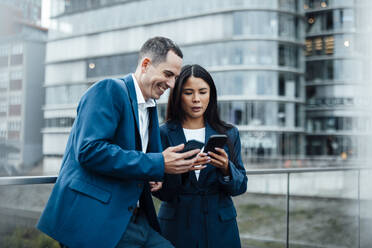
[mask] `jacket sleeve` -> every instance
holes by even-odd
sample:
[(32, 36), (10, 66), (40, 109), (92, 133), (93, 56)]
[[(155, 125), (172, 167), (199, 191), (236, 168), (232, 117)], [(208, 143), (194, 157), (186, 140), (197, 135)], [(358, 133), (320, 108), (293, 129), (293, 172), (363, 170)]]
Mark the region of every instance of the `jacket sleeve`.
[[(180, 177), (179, 175), (172, 175), (168, 174), (164, 174), (163, 184), (161, 189), (157, 191), (152, 193), (153, 195), (162, 201), (166, 201), (169, 202), (173, 201), (177, 194), (177, 189), (180, 183), (179, 181)], [(160, 131), (162, 146), (164, 150), (170, 146), (167, 129), (164, 125), (160, 129)]]
[(233, 151), (229, 151), (229, 159), (230, 181), (226, 182), (222, 173), (219, 173), (218, 179), (222, 190), (229, 195), (234, 196), (242, 194), (246, 192), (248, 179), (246, 173), (241, 157), (241, 144), (238, 130), (234, 127), (230, 136), (233, 143)]
[[(97, 83), (89, 89), (80, 101), (77, 112), (77, 117), (74, 124), (73, 143), (74, 151), (76, 158), (80, 165), (91, 171), (101, 174), (124, 179), (153, 180), (161, 180), (164, 173), (164, 161), (161, 153), (145, 153), (134, 150), (126, 150), (114, 143), (116, 133), (118, 125), (125, 123), (125, 114), (132, 114), (131, 109), (131, 105), (126, 88), (119, 82), (112, 79), (108, 79)], [(127, 132), (133, 132), (133, 130), (127, 130)]]

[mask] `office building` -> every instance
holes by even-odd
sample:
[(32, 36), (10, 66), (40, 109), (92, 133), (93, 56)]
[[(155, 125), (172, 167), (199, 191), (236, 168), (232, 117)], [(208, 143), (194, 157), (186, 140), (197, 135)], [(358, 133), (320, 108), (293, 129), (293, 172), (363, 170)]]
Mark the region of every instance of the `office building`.
[(37, 17), (30, 15), (35, 12), (25, 11), (24, 6), (28, 6), (27, 10), (32, 10), (30, 6), (34, 6), (36, 10), (40, 9), (40, 2), (34, 1), (15, 1), (24, 4), (17, 7), (13, 1), (0, 1), (0, 17), (1, 21), (0, 28), (0, 148), (0, 165), (3, 174), (11, 174), (15, 171), (19, 172), (31, 169), (33, 165), (41, 161), (42, 157), (42, 144), (41, 129), (43, 124), (42, 107), (44, 95), (42, 85), (44, 81), (44, 63), (46, 34), (46, 30), (37, 25)]
[(368, 45), (363, 37), (362, 25), (365, 21), (367, 16), (363, 11), (363, 1), (343, 1), (307, 0), (304, 4), (307, 25), (306, 30), (306, 79), (307, 107), (306, 111), (307, 121), (307, 155), (314, 156), (338, 156), (345, 160), (349, 158), (356, 158), (365, 152), (365, 136), (369, 135), (372, 125), (371, 119), (367, 111), (371, 102), (369, 97), (364, 94), (370, 73), (366, 73), (370, 64), (363, 51)]
[[(259, 151), (260, 155), (273, 158), (285, 156), (301, 156), (304, 152), (304, 105), (305, 101), (303, 51), (304, 41), (303, 4), (298, 0), (235, 1), (229, 0), (183, 1), (159, 0), (157, 1), (52, 1), (52, 19), (48, 37), (45, 80), (46, 98), (44, 109), (45, 126), (43, 133), (45, 163), (51, 170), (58, 169), (70, 129), (76, 115), (77, 102), (86, 89), (96, 81), (105, 77), (119, 77), (135, 69), (139, 46), (150, 37), (161, 35), (169, 37), (177, 42), (182, 48), (185, 56), (184, 63), (198, 63), (207, 68), (212, 73), (218, 89), (220, 113), (223, 119), (238, 126), (241, 136), (244, 157), (255, 157)], [(160, 120), (164, 119), (166, 96), (159, 100)]]

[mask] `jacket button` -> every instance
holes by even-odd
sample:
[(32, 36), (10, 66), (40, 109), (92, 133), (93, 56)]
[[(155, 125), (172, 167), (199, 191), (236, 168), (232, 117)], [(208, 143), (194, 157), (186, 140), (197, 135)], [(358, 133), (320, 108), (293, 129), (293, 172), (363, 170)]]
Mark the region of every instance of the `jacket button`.
[(128, 208), (128, 211), (132, 211), (133, 209), (132, 205), (131, 207), (130, 205)]
[(142, 184), (140, 183), (139, 182), (138, 187), (142, 187)]

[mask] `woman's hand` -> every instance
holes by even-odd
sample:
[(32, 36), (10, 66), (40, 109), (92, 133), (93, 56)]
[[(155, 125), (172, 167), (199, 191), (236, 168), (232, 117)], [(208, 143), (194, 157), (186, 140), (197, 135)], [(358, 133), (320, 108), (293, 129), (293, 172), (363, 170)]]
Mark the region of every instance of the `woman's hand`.
[(212, 152), (208, 152), (208, 154), (211, 158), (211, 160), (210, 164), (220, 169), (225, 176), (230, 175), (229, 166), (229, 161), (228, 156), (224, 149), (216, 147), (215, 149), (218, 153), (219, 154)]
[(196, 160), (193, 165), (193, 166), (190, 170), (190, 171), (197, 170), (201, 170), (207, 167), (206, 166), (205, 164), (207, 164), (211, 162), (211, 158), (205, 153), (199, 153), (197, 156)]

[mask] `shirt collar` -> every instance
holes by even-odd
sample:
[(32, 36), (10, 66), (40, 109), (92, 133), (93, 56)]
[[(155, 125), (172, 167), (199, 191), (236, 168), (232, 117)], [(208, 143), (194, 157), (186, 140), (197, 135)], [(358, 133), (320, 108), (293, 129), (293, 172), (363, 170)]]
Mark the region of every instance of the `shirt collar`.
[(134, 82), (136, 94), (137, 100), (138, 105), (144, 106), (146, 108), (150, 107), (154, 107), (155, 105), (155, 100), (151, 98), (146, 101), (145, 100), (143, 96), (142, 92), (134, 75), (135, 74), (132, 74), (132, 78)]

